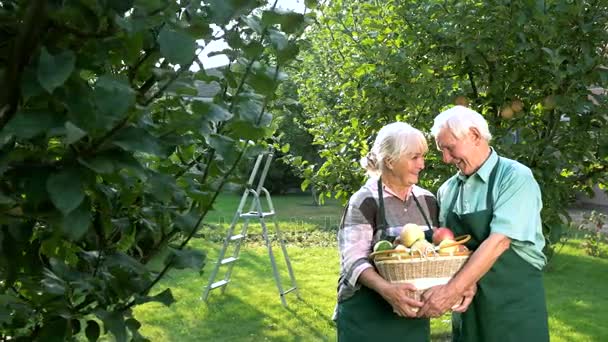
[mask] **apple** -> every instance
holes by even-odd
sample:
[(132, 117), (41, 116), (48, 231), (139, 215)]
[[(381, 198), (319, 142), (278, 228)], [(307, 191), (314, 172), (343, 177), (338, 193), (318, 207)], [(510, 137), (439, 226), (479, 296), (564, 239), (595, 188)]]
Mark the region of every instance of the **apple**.
[(445, 253), (452, 254), (458, 251), (458, 245), (448, 246), (446, 246), (455, 243), (456, 241), (452, 239), (444, 239), (439, 245), (439, 252), (441, 253)]
[(455, 102), (456, 105), (465, 106), (463, 107), (468, 107), (469, 103), (469, 100), (464, 96), (459, 96), (457, 97), (456, 97), (454, 102)]
[(443, 227), (438, 227), (434, 232), (432, 236), (432, 240), (433, 244), (438, 245), (443, 241), (443, 240), (448, 239), (454, 240), (455, 237), (453, 233), (449, 228)]
[(411, 247), (415, 242), (421, 239), (424, 239), (425, 237), (423, 230), (416, 224), (409, 223), (404, 226), (401, 232), (400, 237), (401, 242), (407, 247)]
[(556, 105), (556, 100), (554, 95), (550, 95), (546, 97), (545, 97), (543, 101), (543, 105), (544, 109), (548, 110), (552, 110), (555, 109)]
[(509, 106), (506, 106), (502, 108), (500, 114), (502, 118), (507, 119), (507, 120), (512, 118), (514, 114), (514, 110)]
[(518, 113), (522, 111), (524, 107), (524, 105), (522, 101), (518, 99), (516, 99), (512, 101), (511, 106), (512, 110), (516, 113)]

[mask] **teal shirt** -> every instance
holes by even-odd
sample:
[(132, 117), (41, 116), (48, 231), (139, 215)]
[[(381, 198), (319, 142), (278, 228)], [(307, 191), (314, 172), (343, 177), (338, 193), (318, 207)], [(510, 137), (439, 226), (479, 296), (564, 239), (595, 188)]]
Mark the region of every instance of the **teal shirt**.
[[(512, 249), (526, 261), (538, 269), (542, 269), (546, 263), (546, 259), (542, 251), (545, 244), (545, 240), (542, 231), (540, 212), (542, 208), (541, 194), (540, 189), (529, 168), (516, 161), (501, 157), (501, 161), (498, 167), (493, 192), (494, 200), (493, 217), (490, 224), (491, 233), (500, 233), (510, 238)], [(486, 196), (490, 174), (498, 159), (497, 153), (492, 149), (491, 155), (474, 175), (466, 176), (459, 172), (444, 183), (439, 189), (437, 198), (440, 205), (439, 221), (441, 225), (445, 226), (448, 208), (454, 198), (458, 193), (458, 178), (464, 181), (461, 192), (456, 200), (453, 211), (457, 214), (464, 214), (476, 212), (486, 209)]]

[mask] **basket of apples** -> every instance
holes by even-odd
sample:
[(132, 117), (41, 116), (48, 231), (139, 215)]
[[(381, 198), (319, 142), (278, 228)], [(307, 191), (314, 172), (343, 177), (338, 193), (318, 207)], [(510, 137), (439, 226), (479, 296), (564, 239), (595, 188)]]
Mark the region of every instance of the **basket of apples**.
[(370, 257), (379, 273), (383, 278), (392, 283), (412, 283), (417, 289), (416, 293), (411, 292), (411, 297), (418, 300), (424, 291), (433, 286), (445, 284), (457, 273), (467, 260), (471, 253), (464, 244), (470, 239), (469, 235), (455, 237), (452, 231), (445, 227), (438, 228), (433, 232), (432, 243), (425, 240), (424, 232), (420, 226), (411, 223), (405, 225), (399, 237), (392, 243), (386, 240), (379, 241), (375, 244), (373, 252)]

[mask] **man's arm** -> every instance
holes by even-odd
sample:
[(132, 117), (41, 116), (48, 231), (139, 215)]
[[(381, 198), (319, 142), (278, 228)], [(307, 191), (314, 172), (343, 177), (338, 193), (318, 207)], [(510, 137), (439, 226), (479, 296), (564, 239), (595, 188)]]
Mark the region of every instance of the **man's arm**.
[(423, 297), (425, 303), (419, 311), (418, 316), (434, 317), (440, 315), (461, 301), (466, 291), (475, 285), (483, 275), (487, 273), (501, 255), (509, 248), (511, 240), (504, 235), (495, 233), (489, 236), (470, 257), (470, 258), (460, 271), (454, 276), (447, 285), (434, 287), (425, 293)]

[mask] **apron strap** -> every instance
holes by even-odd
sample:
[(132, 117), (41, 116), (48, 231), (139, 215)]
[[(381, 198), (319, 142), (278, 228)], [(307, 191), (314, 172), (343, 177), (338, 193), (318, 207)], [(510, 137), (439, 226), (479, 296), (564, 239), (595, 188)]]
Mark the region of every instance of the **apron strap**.
[(412, 189), (411, 195), (413, 198), (416, 204), (419, 211), (423, 217), (423, 218), (429, 229), (430, 230), (432, 231), (432, 225), (430, 221), (422, 207), (415, 195), (414, 194)]
[[(496, 175), (500, 161), (501, 157), (499, 157), (495, 165), (492, 170), (489, 178), (488, 187), (486, 198), (486, 209), (492, 209), (494, 205), (493, 193), (493, 189), (495, 182)], [(452, 199), (451, 203), (448, 208), (448, 213), (453, 211), (457, 198), (461, 195), (462, 191), (462, 187), (464, 186), (464, 182), (461, 178), (457, 178), (458, 190), (456, 194)], [(462, 196), (461, 199), (462, 202)]]
[(378, 202), (379, 200), (378, 214), (379, 222), (376, 222), (376, 226), (374, 230), (374, 236), (376, 231), (381, 230), (381, 238), (384, 239), (386, 235), (386, 229), (388, 228), (388, 224), (386, 220), (385, 213), (385, 208), (384, 204), (381, 177), (379, 177), (377, 185), (378, 191)]

